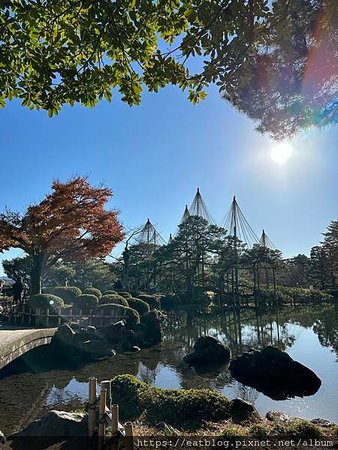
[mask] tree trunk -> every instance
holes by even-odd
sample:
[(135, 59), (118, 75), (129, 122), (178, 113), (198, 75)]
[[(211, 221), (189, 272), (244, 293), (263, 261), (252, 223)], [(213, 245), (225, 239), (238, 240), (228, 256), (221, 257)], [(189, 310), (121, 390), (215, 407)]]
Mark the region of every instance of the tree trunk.
[(278, 303), (277, 302), (277, 289), (276, 280), (275, 269), (273, 266), (273, 272), (272, 270), (273, 276), (273, 284), (274, 300), (274, 304)]
[(42, 262), (43, 258), (39, 255), (37, 256), (33, 256), (33, 264), (31, 272), (31, 295), (41, 294), (41, 283), (43, 271), (43, 266)]

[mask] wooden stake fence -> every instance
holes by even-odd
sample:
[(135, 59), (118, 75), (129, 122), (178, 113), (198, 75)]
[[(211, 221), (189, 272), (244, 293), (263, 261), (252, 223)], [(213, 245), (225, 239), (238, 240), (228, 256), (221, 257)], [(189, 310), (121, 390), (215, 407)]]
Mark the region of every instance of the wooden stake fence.
[(28, 326), (33, 326), (31, 325), (46, 327), (60, 326), (62, 323), (66, 323), (76, 321), (79, 325), (83, 324), (87, 326), (89, 325), (102, 326), (108, 323), (126, 319), (126, 316), (116, 316), (113, 311), (109, 314), (104, 314), (104, 311), (98, 314), (91, 311), (87, 314), (83, 313), (83, 311), (74, 312), (72, 308), (58, 308), (54, 310), (32, 309), (24, 305), (22, 310), (14, 311), (16, 310), (11, 310), (8, 314), (9, 322), (18, 325), (28, 324)]
[[(97, 444), (98, 450), (103, 449), (105, 443), (109, 442), (111, 450), (118, 450), (122, 445), (125, 450), (138, 450), (138, 447), (134, 444), (133, 427), (132, 422), (125, 422), (124, 428), (119, 421), (119, 405), (115, 404), (111, 404), (111, 380), (102, 381), (100, 386), (101, 388), (99, 398), (97, 395), (97, 378), (90, 378), (89, 383), (88, 423), (88, 434), (91, 439), (97, 439)], [(110, 434), (107, 434), (107, 427), (110, 427)]]

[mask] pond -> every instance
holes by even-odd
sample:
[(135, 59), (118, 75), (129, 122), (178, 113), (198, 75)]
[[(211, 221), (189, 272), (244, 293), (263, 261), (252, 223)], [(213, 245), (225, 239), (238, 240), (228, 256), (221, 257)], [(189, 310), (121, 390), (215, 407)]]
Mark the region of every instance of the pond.
[[(164, 338), (162, 343), (150, 349), (146, 349), (134, 354), (120, 354), (111, 359), (80, 366), (54, 358), (50, 345), (34, 350), (20, 358), (0, 372), (0, 430), (7, 434), (19, 429), (43, 414), (47, 409), (79, 409), (87, 399), (88, 377), (95, 376), (101, 381), (118, 374), (127, 373), (135, 375), (141, 380), (158, 387), (175, 388), (211, 388), (219, 391), (231, 399), (238, 397), (253, 403), (261, 415), (265, 415), (268, 410), (280, 411), (290, 415), (310, 419), (319, 417), (338, 422), (338, 365), (337, 361), (338, 349), (338, 310), (333, 305), (317, 308), (298, 307), (258, 316), (252, 311), (241, 314), (240, 318), (226, 312), (222, 316), (202, 315), (191, 317), (185, 313), (169, 315), (165, 325)], [(316, 395), (302, 398), (296, 398), (280, 401), (273, 400), (253, 388), (245, 386), (232, 378), (227, 367), (220, 372), (200, 374), (182, 364), (182, 359), (191, 349), (193, 344), (198, 337), (206, 334), (216, 337), (229, 346), (234, 356), (238, 355), (251, 348), (272, 344), (289, 353), (292, 357), (313, 370), (321, 378), (322, 384)]]

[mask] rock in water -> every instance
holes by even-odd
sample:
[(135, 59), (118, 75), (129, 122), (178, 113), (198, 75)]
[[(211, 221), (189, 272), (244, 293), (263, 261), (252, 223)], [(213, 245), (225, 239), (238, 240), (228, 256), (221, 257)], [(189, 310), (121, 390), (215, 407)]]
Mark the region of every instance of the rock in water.
[(141, 323), (136, 328), (136, 333), (138, 342), (141, 347), (149, 347), (158, 343), (162, 341), (162, 324), (163, 318), (160, 312), (155, 309), (142, 315), (141, 319)]
[(126, 321), (121, 320), (121, 321), (114, 323), (108, 324), (102, 327), (98, 330), (97, 334), (101, 337), (106, 341), (113, 345), (119, 344), (123, 335), (124, 334), (126, 329), (125, 322)]
[(228, 362), (230, 358), (231, 354), (230, 349), (215, 338), (210, 336), (203, 336), (198, 338), (193, 347), (193, 352), (185, 356), (184, 360), (187, 364), (191, 366), (208, 365), (217, 366), (222, 365)]
[(86, 329), (80, 329), (75, 332), (68, 324), (62, 324), (53, 337), (52, 342), (61, 353), (72, 358), (75, 357), (82, 357), (91, 360), (99, 360), (110, 357), (115, 355), (115, 353), (112, 349), (110, 344), (97, 333), (95, 327), (89, 327)]
[(260, 351), (256, 350), (252, 350), (231, 361), (229, 368), (232, 376), (241, 383), (255, 388), (271, 398), (277, 400), (282, 400), (298, 396), (312, 395), (316, 393), (321, 385), (321, 381), (313, 371), (300, 363), (294, 360), (286, 353), (273, 346), (267, 346)]

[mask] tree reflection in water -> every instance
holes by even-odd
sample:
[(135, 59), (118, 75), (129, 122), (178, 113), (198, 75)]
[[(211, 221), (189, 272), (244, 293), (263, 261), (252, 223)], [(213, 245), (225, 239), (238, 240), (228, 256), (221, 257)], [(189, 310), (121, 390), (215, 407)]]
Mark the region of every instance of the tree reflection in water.
[[(115, 357), (107, 360), (78, 366), (56, 360), (54, 355), (47, 346), (28, 353), (6, 369), (0, 372), (0, 429), (7, 434), (21, 426), (20, 418), (26, 415), (33, 419), (41, 415), (46, 409), (55, 408), (69, 409), (87, 400), (87, 383), (89, 377), (94, 376), (100, 381), (124, 373), (129, 373), (152, 385), (177, 388), (208, 388), (220, 390), (232, 398), (238, 396), (253, 403), (259, 394), (255, 389), (241, 385), (232, 378), (227, 366), (205, 373), (199, 373), (182, 363), (183, 357), (190, 351), (198, 337), (208, 334), (217, 338), (231, 348), (233, 358), (252, 348), (260, 348), (267, 345), (274, 345), (283, 350), (289, 350), (306, 329), (316, 334), (321, 346), (331, 348), (338, 356), (337, 309), (333, 306), (286, 308), (263, 314), (256, 314), (253, 310), (242, 312), (239, 316), (230, 312), (220, 315), (196, 315), (173, 312), (168, 315), (165, 326), (163, 342), (155, 347), (131, 354), (119, 354)], [(35, 405), (32, 415), (28, 410), (27, 405)], [(18, 393), (13, 397), (12, 392)], [(335, 373), (332, 366), (331, 373)]]

